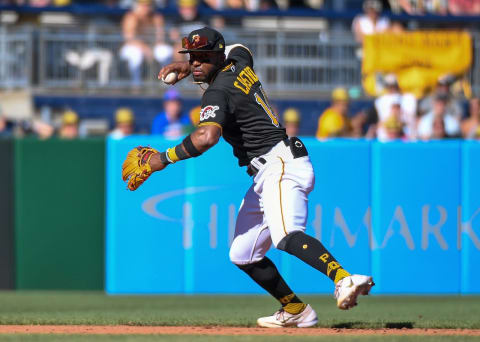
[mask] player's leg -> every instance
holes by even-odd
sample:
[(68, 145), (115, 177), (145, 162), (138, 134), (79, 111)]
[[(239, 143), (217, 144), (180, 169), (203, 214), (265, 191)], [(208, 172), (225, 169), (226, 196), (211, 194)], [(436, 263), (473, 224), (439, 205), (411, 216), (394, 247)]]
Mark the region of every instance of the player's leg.
[(230, 251), (230, 259), (235, 264), (263, 288), (281, 303), (283, 309), (278, 312), (278, 319), (273, 316), (266, 320), (264, 316), (257, 321), (261, 326), (281, 326), (294, 325), (302, 327), (311, 326), (317, 323), (316, 315), (312, 308), (304, 303), (297, 297), (286, 283), (271, 260), (265, 256), (272, 243), (269, 231), (264, 221), (263, 212), (259, 196), (253, 190), (251, 186), (245, 197), (239, 212), (236, 225), (235, 236)]
[[(342, 309), (347, 309), (355, 305), (358, 294), (367, 294), (372, 284), (371, 277), (361, 276), (351, 276), (325, 247), (320, 241), (306, 234), (305, 230), (307, 221), (308, 203), (307, 197), (313, 188), (314, 180), (313, 169), (308, 158), (284, 160), (279, 156), (279, 162), (274, 165), (270, 165), (269, 173), (264, 176), (262, 187), (262, 198), (264, 205), (265, 217), (269, 227), (273, 243), (278, 248), (292, 254), (329, 277), (336, 285), (337, 306)], [(349, 291), (342, 290), (347, 284), (349, 287)]]

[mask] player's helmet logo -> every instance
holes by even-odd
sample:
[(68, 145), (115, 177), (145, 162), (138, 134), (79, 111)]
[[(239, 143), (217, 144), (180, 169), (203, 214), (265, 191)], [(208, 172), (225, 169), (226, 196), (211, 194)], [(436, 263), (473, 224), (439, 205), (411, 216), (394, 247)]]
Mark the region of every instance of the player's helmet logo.
[(192, 44), (198, 44), (200, 41), (200, 37), (197, 33), (196, 35), (193, 35), (192, 38)]
[(200, 121), (202, 121), (206, 120), (210, 118), (214, 118), (216, 116), (215, 112), (219, 109), (219, 106), (215, 106), (209, 105), (201, 109), (200, 116)]

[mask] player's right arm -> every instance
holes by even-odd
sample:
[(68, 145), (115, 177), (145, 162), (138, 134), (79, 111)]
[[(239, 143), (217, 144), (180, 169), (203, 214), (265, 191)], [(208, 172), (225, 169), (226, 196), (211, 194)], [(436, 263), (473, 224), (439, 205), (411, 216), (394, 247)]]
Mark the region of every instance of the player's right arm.
[[(241, 44), (235, 44), (226, 46), (225, 51), (226, 59), (229, 60), (242, 63), (251, 67), (253, 67), (253, 55), (251, 51), (245, 46)], [(163, 80), (169, 73), (174, 72), (178, 72), (178, 77), (176, 81), (172, 85), (189, 76), (191, 72), (190, 63), (186, 61), (184, 62), (175, 62), (167, 65), (163, 67), (160, 71), (158, 75), (158, 80)]]

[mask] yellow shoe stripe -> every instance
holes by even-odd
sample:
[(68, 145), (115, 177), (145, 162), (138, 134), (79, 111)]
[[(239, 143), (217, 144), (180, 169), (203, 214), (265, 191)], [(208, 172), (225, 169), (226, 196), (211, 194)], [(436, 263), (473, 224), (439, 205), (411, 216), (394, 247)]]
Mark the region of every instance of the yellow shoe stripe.
[(351, 274), (342, 268), (341, 268), (337, 270), (334, 281), (335, 284), (342, 279), (350, 275)]

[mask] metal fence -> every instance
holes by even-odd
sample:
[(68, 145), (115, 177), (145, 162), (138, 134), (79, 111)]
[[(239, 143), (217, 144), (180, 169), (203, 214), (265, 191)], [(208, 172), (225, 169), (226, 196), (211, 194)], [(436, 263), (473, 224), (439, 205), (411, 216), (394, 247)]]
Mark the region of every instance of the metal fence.
[(26, 87), (30, 86), (32, 80), (31, 75), (33, 62), (32, 35), (29, 30), (13, 32), (11, 32), (4, 27), (0, 26), (0, 87), (5, 88), (9, 88)]
[[(333, 86), (343, 85), (354, 86), (361, 84), (360, 63), (355, 56), (356, 45), (350, 33), (318, 35), (318, 33), (256, 32), (243, 31), (239, 32), (225, 31), (226, 41), (241, 42), (251, 48), (255, 56), (256, 71), (270, 91), (289, 92), (309, 91), (314, 92), (331, 90)], [(39, 37), (39, 48), (41, 52), (39, 63), (39, 85), (50, 88), (67, 87), (79, 87), (96, 88), (100, 87), (119, 88), (127, 87), (133, 83), (126, 63), (118, 56), (124, 39), (118, 34), (105, 34), (57, 33), (42, 31)], [(91, 53), (96, 52), (110, 53), (111, 61), (109, 65), (108, 81), (101, 83), (100, 64), (83, 71), (67, 62), (66, 54), (74, 52)], [(161, 65), (155, 61), (150, 63), (144, 62), (141, 70), (143, 85), (149, 88), (157, 88), (163, 86), (156, 78)], [(180, 85), (185, 88), (193, 87), (187, 81)]]
[[(242, 42), (252, 50), (255, 56), (256, 70), (266, 87), (271, 90), (293, 92), (301, 90), (314, 91), (330, 90), (334, 85), (360, 85), (360, 62), (355, 57), (356, 44), (350, 34), (322, 35), (315, 33), (290, 34), (285, 32), (238, 32), (226, 31), (225, 35), (228, 41)], [(120, 88), (132, 85), (131, 77), (126, 63), (119, 56), (124, 39), (119, 34), (77, 33), (59, 33), (42, 31), (39, 36), (40, 57), (39, 62), (39, 85), (46, 87), (83, 87), (92, 88), (101, 87)], [(161, 83), (157, 81), (156, 77), (161, 66), (158, 62), (143, 62), (141, 72), (143, 85), (150, 87), (162, 87)], [(75, 54), (81, 56), (88, 53), (98, 55), (100, 61), (85, 71), (69, 62), (68, 56)], [(101, 74), (101, 53), (108, 61), (108, 81)], [(188, 88), (192, 86), (185, 82), (181, 85)]]
[[(0, 87), (23, 87), (31, 85), (45, 89), (90, 89), (94, 91), (102, 89), (113, 90), (140, 85), (134, 83), (126, 61), (119, 57), (123, 41), (121, 33), (101, 32), (91, 28), (84, 31), (55, 31), (51, 29), (43, 29), (39, 31), (9, 33), (4, 29), (0, 29), (0, 57), (2, 61), (0, 69)], [(340, 85), (351, 87), (361, 85), (361, 63), (356, 54), (358, 46), (349, 31), (314, 32), (262, 31), (251, 31), (245, 30), (228, 30), (224, 31), (227, 42), (240, 42), (248, 46), (255, 55), (255, 68), (265, 86), (271, 91), (287, 94), (318, 94), (318, 92), (328, 92), (334, 87)], [(157, 61), (141, 63), (141, 87), (154, 90), (165, 86), (156, 79), (161, 66)], [(470, 75), (474, 91), (480, 91), (480, 33), (474, 35), (474, 63)], [(190, 82), (183, 82), (179, 85), (185, 89), (196, 89)], [(35, 42), (36, 49), (32, 51)]]

